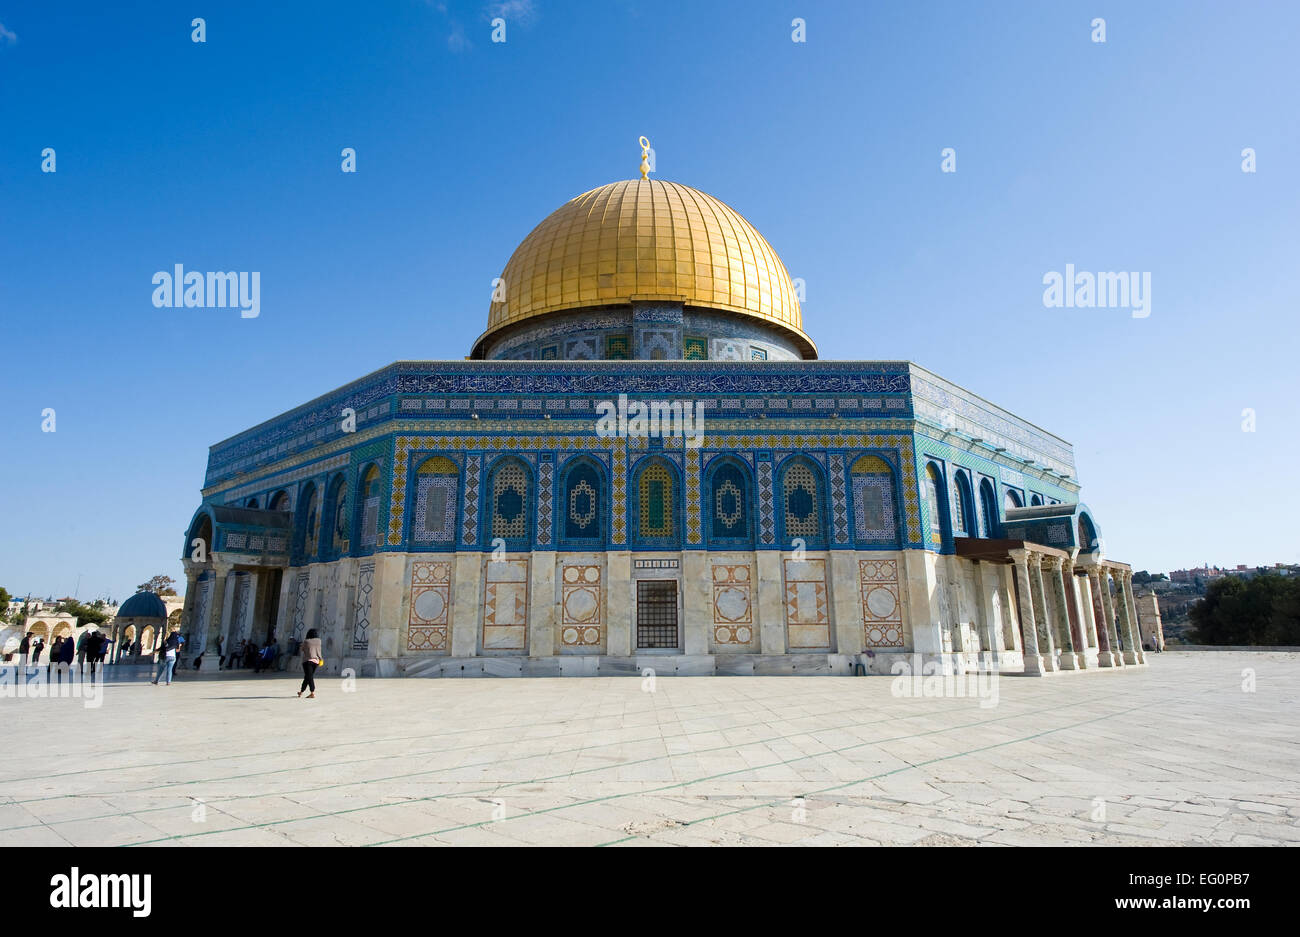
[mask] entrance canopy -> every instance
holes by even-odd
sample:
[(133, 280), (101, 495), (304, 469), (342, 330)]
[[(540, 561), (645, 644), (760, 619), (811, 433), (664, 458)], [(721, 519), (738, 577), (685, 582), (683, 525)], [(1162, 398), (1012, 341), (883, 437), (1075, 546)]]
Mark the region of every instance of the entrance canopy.
[(206, 504), (197, 511), (189, 526), (182, 558), (194, 559), (198, 540), (202, 542), (203, 551), (208, 557), (217, 552), (230, 555), (239, 562), (254, 565), (284, 566), (288, 564), (291, 538), (291, 516), (290, 512), (230, 506)]
[(1058, 504), (1016, 508), (1007, 508), (1003, 532), (1007, 539), (1022, 540), (1068, 552), (1077, 550), (1079, 554), (1100, 554), (1103, 546), (1099, 529), (1093, 519), (1091, 510), (1084, 503), (1063, 503)]

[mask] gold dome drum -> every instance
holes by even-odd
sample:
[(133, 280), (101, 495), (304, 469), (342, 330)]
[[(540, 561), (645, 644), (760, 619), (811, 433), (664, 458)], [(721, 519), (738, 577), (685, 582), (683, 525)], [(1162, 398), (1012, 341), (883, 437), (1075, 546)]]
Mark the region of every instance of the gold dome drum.
[(766, 240), (738, 212), (714, 197), (688, 186), (661, 180), (641, 179), (610, 183), (577, 196), (546, 217), (515, 250), (502, 273), (502, 300), (491, 302), (488, 328), (474, 345), (477, 358), (490, 338), (520, 323), (565, 311), (659, 301), (747, 316), (775, 327), (809, 358), (817, 357), (815, 347), (802, 329), (800, 306), (788, 271)]

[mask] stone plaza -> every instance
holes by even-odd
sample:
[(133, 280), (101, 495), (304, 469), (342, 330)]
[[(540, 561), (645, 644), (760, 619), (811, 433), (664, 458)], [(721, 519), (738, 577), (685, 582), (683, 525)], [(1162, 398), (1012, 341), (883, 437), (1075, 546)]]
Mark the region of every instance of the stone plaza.
[(152, 687), (144, 670), (119, 669), (95, 708), (78, 699), (1, 699), (8, 736), (0, 777), (0, 844), (7, 845), (800, 845), (1290, 845), (1300, 842), (1300, 692), (1294, 678), (1300, 652), (1160, 653), (1157, 666), (1100, 672), (1088, 679), (1001, 677), (994, 698), (900, 695), (897, 677), (671, 677), (499, 680), (322, 679), (317, 700), (296, 699), (297, 674), (183, 674), (171, 688)]

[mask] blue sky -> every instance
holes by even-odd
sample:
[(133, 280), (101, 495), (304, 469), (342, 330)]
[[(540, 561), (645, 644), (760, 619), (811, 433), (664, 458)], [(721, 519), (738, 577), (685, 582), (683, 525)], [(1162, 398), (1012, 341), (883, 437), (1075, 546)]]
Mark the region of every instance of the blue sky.
[[(209, 445), (398, 358), (461, 358), (485, 324), (492, 280), (532, 225), (576, 193), (636, 173), (640, 133), (653, 140), (659, 176), (702, 188), (734, 206), (762, 231), (807, 290), (803, 324), (828, 358), (911, 359), (1073, 442), (1082, 485), (1112, 554), (1141, 568), (1300, 560), (1292, 531), (1300, 509), (1291, 469), (1300, 454), (1295, 357), (1300, 276), (1300, 78), (1297, 4), (1085, 3), (556, 2), (176, 3), (97, 4), (0, 1), (0, 298), (5, 354), (0, 379), (0, 583), (13, 592), (124, 596), (155, 572), (181, 577), (177, 552), (199, 495)], [(259, 270), (262, 314), (243, 320), (234, 310), (153, 308), (151, 275), (178, 262), (193, 270)], [(1080, 270), (1151, 272), (1151, 311), (1044, 308), (1042, 277), (1069, 264)], [(356, 148), (359, 172), (340, 173), (341, 148)], [(491, 43), (491, 17), (507, 18), (506, 43)], [(206, 17), (207, 42), (191, 42), (191, 17)], [(957, 173), (940, 172), (942, 148), (957, 149)], [(791, 42), (792, 18), (806, 19), (807, 43)], [(43, 148), (55, 148), (58, 172), (41, 173)], [(1244, 147), (1256, 149), (1258, 172), (1240, 171)], [(43, 408), (56, 409), (57, 432), (41, 432)], [(1106, 19), (1106, 43), (1091, 42), (1093, 18)], [(1255, 410), (1256, 431), (1242, 432), (1244, 409)]]

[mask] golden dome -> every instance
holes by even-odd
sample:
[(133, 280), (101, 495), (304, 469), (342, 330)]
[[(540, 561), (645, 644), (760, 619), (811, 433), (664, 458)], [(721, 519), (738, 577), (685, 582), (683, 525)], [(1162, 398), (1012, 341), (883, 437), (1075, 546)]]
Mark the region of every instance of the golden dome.
[(815, 346), (801, 329), (801, 310), (788, 272), (769, 244), (740, 214), (714, 197), (688, 186), (660, 180), (638, 179), (610, 183), (577, 196), (546, 217), (519, 245), (503, 270), (504, 300), (491, 302), (487, 329), (474, 345), (477, 356), (491, 335), (518, 323), (570, 309), (659, 300), (738, 313), (781, 327), (806, 357), (816, 357)]

